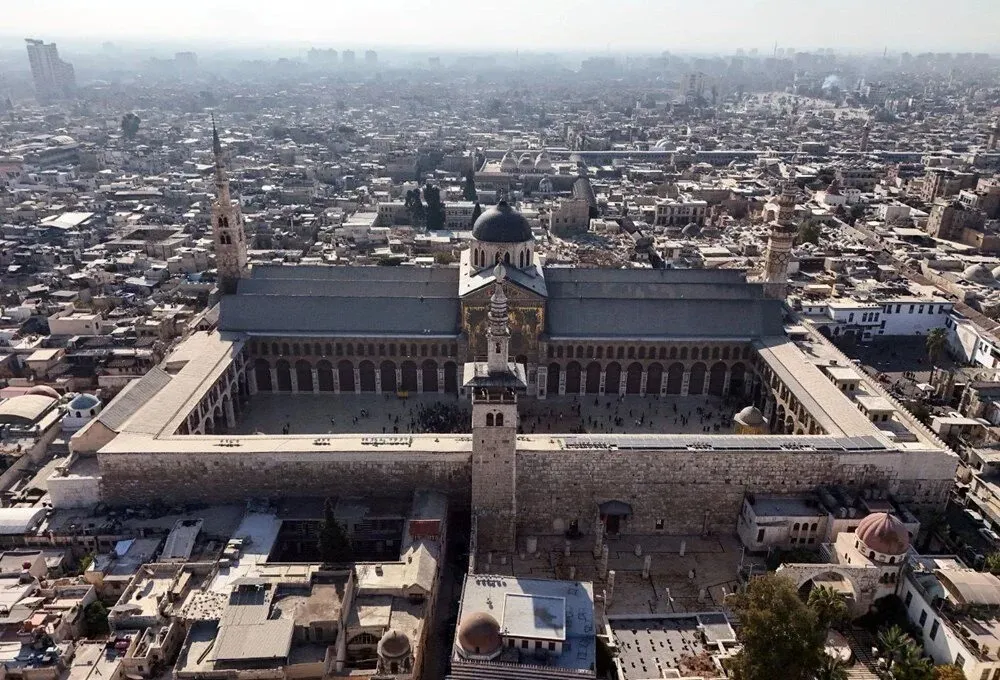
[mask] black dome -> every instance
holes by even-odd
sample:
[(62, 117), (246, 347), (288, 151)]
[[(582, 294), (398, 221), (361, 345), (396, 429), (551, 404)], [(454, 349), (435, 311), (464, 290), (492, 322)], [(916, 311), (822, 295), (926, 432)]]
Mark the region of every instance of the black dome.
[(474, 224), (472, 234), (475, 239), (483, 242), (506, 243), (531, 241), (533, 237), (527, 220), (518, 212), (514, 210), (504, 201), (500, 201), (496, 206), (485, 211), (479, 216)]

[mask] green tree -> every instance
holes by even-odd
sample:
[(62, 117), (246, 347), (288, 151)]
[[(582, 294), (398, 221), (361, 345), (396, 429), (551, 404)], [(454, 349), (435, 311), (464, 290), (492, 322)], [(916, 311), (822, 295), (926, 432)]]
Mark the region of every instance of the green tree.
[(108, 621), (108, 610), (100, 600), (96, 600), (85, 607), (84, 613), (84, 624), (85, 634), (89, 637), (97, 637), (109, 633), (110, 629)]
[(807, 604), (815, 612), (820, 625), (826, 632), (832, 627), (839, 627), (848, 620), (848, 608), (841, 594), (831, 588), (824, 586), (817, 586), (810, 591)]
[(475, 183), (474, 174), (472, 170), (469, 170), (466, 174), (463, 189), (463, 197), (465, 201), (470, 201), (474, 202), (478, 201), (478, 195)]
[(480, 203), (476, 202), (473, 210), (471, 219), (470, 228), (473, 226), (478, 218), (483, 212)]
[(447, 265), (451, 264), (455, 262), (455, 258), (454, 254), (449, 251), (442, 251), (434, 254), (434, 259), (435, 263), (442, 265)]
[(1000, 552), (994, 552), (986, 557), (984, 568), (992, 574), (1000, 574)]
[(890, 664), (901, 658), (906, 647), (913, 644), (913, 639), (901, 628), (897, 624), (879, 631), (877, 638), (877, 648)]
[(848, 677), (846, 664), (841, 659), (830, 656), (824, 653), (820, 660), (819, 666), (814, 675), (814, 680), (847, 680)]
[(807, 243), (818, 244), (821, 233), (821, 228), (817, 223), (811, 220), (807, 220), (802, 223), (799, 228), (796, 237), (797, 244)]
[(934, 680), (967, 680), (963, 670), (958, 666), (950, 664), (946, 665), (934, 666)]
[(930, 331), (926, 338), (925, 344), (929, 359), (932, 364), (944, 349), (947, 343), (947, 334), (944, 328), (935, 328)]
[(130, 141), (134, 140), (138, 132), (140, 125), (140, 118), (133, 112), (129, 112), (122, 117), (121, 124), (122, 131), (125, 138)]
[(446, 221), (445, 214), (445, 208), (440, 196), (440, 188), (429, 184), (424, 187), (423, 193), (423, 197), (426, 204), (426, 225), (429, 230), (437, 230), (444, 229)]
[(752, 581), (744, 592), (734, 596), (734, 608), (742, 625), (739, 636), (744, 648), (734, 657), (732, 664), (733, 677), (739, 680), (811, 680), (820, 667), (824, 653), (825, 632), (817, 619), (817, 614), (801, 600), (792, 581), (782, 575), (770, 574)]
[(426, 214), (425, 208), (422, 201), (419, 188), (407, 191), (404, 201), (404, 208), (410, 217), (411, 223), (414, 227), (421, 227), (425, 224)]
[(903, 653), (890, 669), (893, 680), (934, 680), (935, 672), (933, 662), (929, 659), (923, 657), (922, 650), (912, 639), (903, 649)]
[(334, 507), (331, 499), (327, 498), (324, 505), (324, 517), (320, 528), (319, 543), (320, 558), (326, 562), (348, 562), (353, 560), (353, 555), (349, 539), (343, 527), (336, 519), (334, 515)]

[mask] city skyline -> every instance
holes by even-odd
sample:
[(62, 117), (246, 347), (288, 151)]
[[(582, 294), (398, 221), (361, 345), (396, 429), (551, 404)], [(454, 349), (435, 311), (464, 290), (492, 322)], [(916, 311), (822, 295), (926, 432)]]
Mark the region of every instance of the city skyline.
[[(880, 0), (876, 4), (853, 0), (838, 3), (835, 13), (827, 5), (804, 5), (787, 0), (753, 3), (724, 0), (694, 3), (623, 0), (613, 10), (617, 22), (608, 20), (608, 7), (596, 0), (579, 0), (570, 17), (555, 8), (523, 0), (514, 0), (500, 13), (479, 4), (446, 0), (434, 3), (389, 0), (365, 6), (313, 6), (303, 0), (291, 0), (278, 6), (256, 2), (222, 2), (198, 3), (186, 0), (171, 3), (169, 14), (135, 14), (123, 0), (104, 0), (88, 4), (85, 12), (67, 0), (53, 1), (5, 8), (6, 25), (18, 29), (5, 31), (3, 41), (36, 34), (48, 40), (79, 41), (110, 40), (165, 43), (211, 43), (219, 47), (364, 46), (407, 49), (510, 51), (648, 52), (666, 50), (713, 52), (756, 48), (764, 51), (776, 44), (798, 50), (829, 48), (848, 51), (916, 51), (995, 52), (998, 45), (991, 27), (1000, 19), (1000, 6), (978, 0), (960, 0), (949, 5), (949, 22), (937, 22), (938, 5), (928, 1)], [(359, 26), (370, 25), (367, 37), (359, 37)], [(929, 23), (935, 26), (934, 33), (924, 30)]]

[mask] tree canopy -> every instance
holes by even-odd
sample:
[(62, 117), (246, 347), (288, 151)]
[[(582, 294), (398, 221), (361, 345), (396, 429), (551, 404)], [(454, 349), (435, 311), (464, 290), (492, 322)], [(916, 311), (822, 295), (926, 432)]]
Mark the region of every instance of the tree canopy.
[(475, 183), (474, 174), (471, 170), (466, 173), (463, 188), (463, 197), (465, 201), (471, 201), (473, 202), (478, 201), (478, 195)]
[(353, 561), (353, 553), (349, 539), (343, 527), (336, 519), (334, 515), (334, 507), (331, 499), (327, 498), (324, 504), (324, 515), (319, 534), (319, 550), (321, 559), (327, 562), (335, 563)]
[(121, 123), (121, 127), (124, 137), (130, 141), (135, 139), (139, 129), (141, 120), (134, 112), (129, 112), (122, 117)]
[(744, 648), (733, 658), (732, 675), (739, 680), (772, 680), (777, 677), (786, 680), (812, 680), (821, 666), (826, 631), (820, 622), (816, 612), (801, 600), (793, 582), (786, 577), (774, 573), (752, 580), (745, 591), (734, 596), (734, 608), (742, 624), (739, 636)]
[(441, 200), (439, 188), (429, 184), (424, 187), (423, 194), (424, 201), (426, 204), (426, 225), (428, 230), (437, 230), (444, 229), (446, 221), (444, 204)]
[(929, 359), (932, 363), (945, 348), (947, 344), (947, 334), (944, 328), (934, 328), (929, 331), (925, 343)]

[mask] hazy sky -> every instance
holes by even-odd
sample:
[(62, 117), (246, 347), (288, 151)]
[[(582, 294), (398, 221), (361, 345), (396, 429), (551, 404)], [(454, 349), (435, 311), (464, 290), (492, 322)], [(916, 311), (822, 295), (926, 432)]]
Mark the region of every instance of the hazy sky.
[(499, 3), (469, 0), (146, 0), (5, 0), (0, 11), (0, 32), (8, 37), (77, 38), (108, 40), (146, 39), (248, 44), (253, 43), (314, 44), (320, 46), (435, 46), (444, 48), (525, 49), (535, 51), (567, 49), (591, 51), (665, 50), (707, 51), (754, 47), (770, 49), (774, 42), (798, 49), (829, 47), (857, 50), (976, 51), (1000, 52), (1000, 0), (699, 0), (503, 0)]

